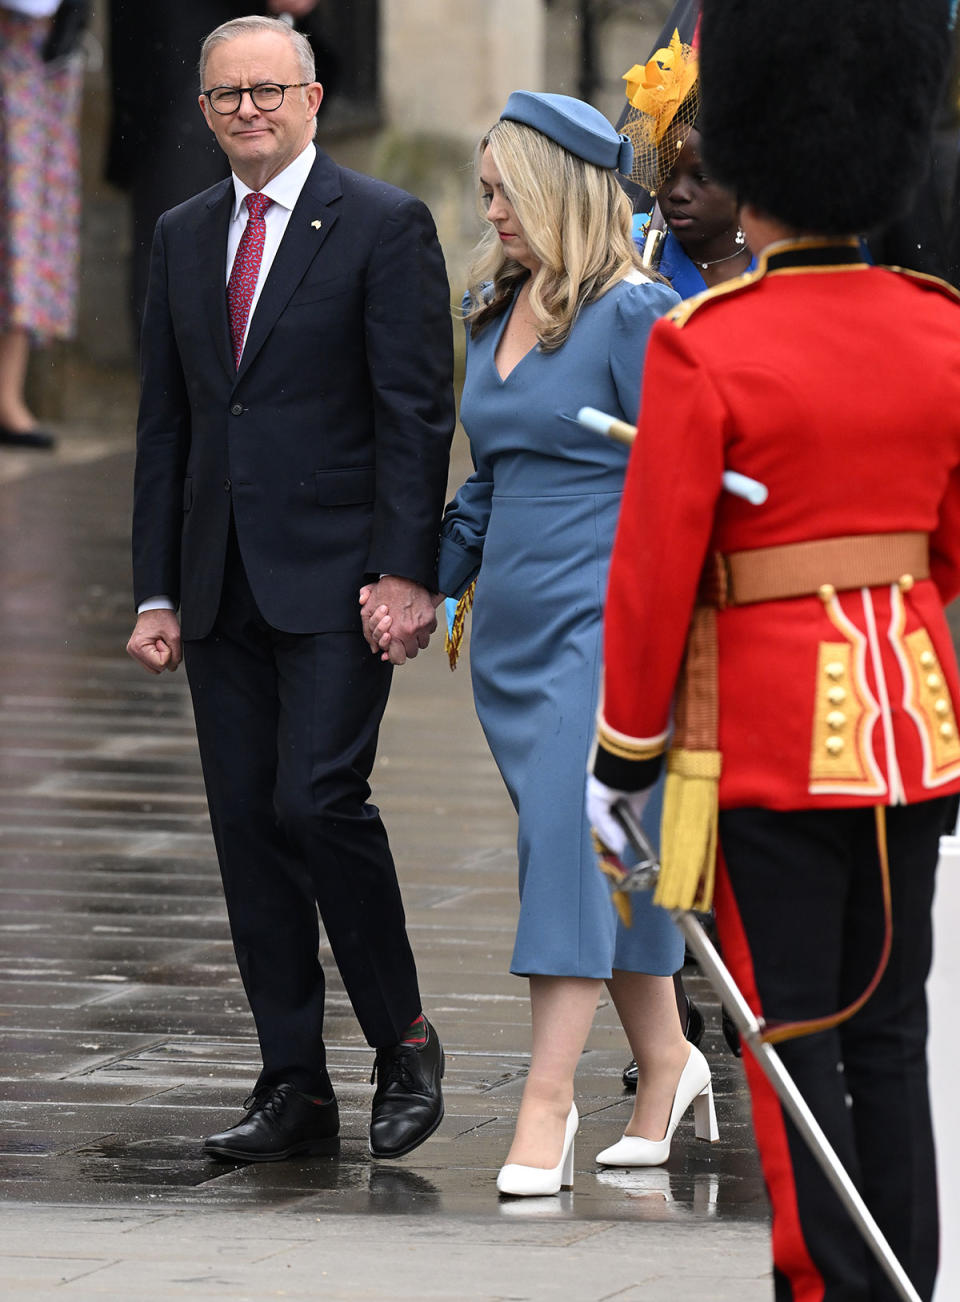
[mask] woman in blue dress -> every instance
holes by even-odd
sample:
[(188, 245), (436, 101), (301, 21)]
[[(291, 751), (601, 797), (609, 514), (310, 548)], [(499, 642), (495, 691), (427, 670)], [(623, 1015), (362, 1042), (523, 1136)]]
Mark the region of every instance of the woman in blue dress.
[(635, 423), (646, 340), (654, 321), (678, 300), (668, 287), (641, 271), (630, 228), (630, 207), (614, 176), (630, 147), (595, 109), (570, 97), (516, 91), (478, 151), (480, 197), (490, 228), (479, 249), (465, 305), (469, 349), (461, 411), (476, 469), (446, 511), (439, 550), (442, 592), (459, 598), (476, 579), (470, 658), (477, 713), (519, 816), (520, 916), (510, 971), (529, 979), (533, 1038), (531, 1059), (512, 1146), (497, 1183), (502, 1194), (552, 1194), (572, 1182), (575, 1071), (605, 981), (639, 1063), (640, 1085), (628, 1132), (659, 1141), (650, 1161), (666, 1161), (677, 1080), (694, 1065), (706, 1104), (711, 1076), (698, 1050), (683, 1039), (671, 975), (682, 965), (684, 944), (668, 916), (637, 895), (632, 928), (619, 926), (592, 847), (582, 791), (597, 705), (606, 578), (627, 458), (627, 450), (582, 428), (575, 417), (584, 404)]
[[(629, 178), (655, 199), (667, 229), (652, 263), (684, 300), (753, 269), (756, 265), (739, 224), (737, 196), (711, 179), (702, 162), (700, 128), (701, 93), (698, 49), (682, 41), (676, 28), (668, 45), (654, 51), (644, 65), (636, 64), (625, 75), (627, 105), (621, 123), (635, 149)], [(642, 211), (633, 218), (634, 238), (641, 247), (646, 244), (651, 214)]]
[[(658, 271), (683, 298), (692, 297), (755, 268), (756, 263), (739, 226), (736, 197), (712, 180), (706, 172), (701, 155), (701, 134), (694, 125), (688, 131), (668, 173), (657, 191), (659, 205), (666, 224), (666, 235), (661, 245)], [(651, 214), (635, 214), (633, 221), (634, 240), (642, 247)]]

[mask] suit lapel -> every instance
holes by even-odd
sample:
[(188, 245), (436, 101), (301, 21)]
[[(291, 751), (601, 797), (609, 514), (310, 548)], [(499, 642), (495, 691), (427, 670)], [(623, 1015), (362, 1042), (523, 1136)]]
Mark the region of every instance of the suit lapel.
[(237, 376), (238, 381), (250, 366), (310, 265), (322, 247), (337, 218), (336, 205), (342, 194), (338, 168), (325, 154), (319, 152), (289, 220), (269, 273), (263, 286), (250, 325)]
[(199, 291), (199, 301), (204, 304), (214, 350), (232, 381), (236, 373), (232, 352), (227, 315), (226, 290), (226, 260), (227, 236), (235, 194), (232, 181), (228, 178), (210, 197), (195, 230), (195, 237), (198, 262), (196, 287)]

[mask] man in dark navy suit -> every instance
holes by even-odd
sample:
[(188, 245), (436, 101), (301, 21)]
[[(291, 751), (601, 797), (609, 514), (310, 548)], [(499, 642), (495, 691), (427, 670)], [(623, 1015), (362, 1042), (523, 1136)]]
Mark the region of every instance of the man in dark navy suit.
[(200, 108), (232, 167), (231, 177), (162, 216), (156, 230), (144, 323), (133, 537), (137, 622), (127, 650), (151, 672), (175, 669), (183, 654), (192, 694), (205, 782), (237, 959), (257, 1027), (264, 1064), (243, 1120), (204, 1144), (213, 1156), (251, 1161), (338, 1150), (338, 1116), (323, 1043), (324, 978), (318, 959), (318, 910), (361, 1029), (378, 1054), (369, 1147), (375, 1156), (397, 1157), (424, 1141), (442, 1119), (442, 1049), (423, 1013), (393, 861), (367, 785), (392, 669), (369, 650), (362, 633), (357, 592), (367, 583), (400, 623), (400, 661), (424, 647), (433, 628), (436, 542), (453, 425), (451, 320), (445, 270), (432, 219), (423, 204), (398, 189), (339, 167), (312, 143), (322, 93), (307, 40), (275, 19), (252, 16), (227, 22), (207, 36), (202, 52)]
[(340, 64), (324, 38), (324, 25), (316, 0), (165, 0), (162, 4), (133, 0), (111, 0), (106, 13), (110, 55), (111, 118), (106, 167), (107, 179), (129, 193), (132, 241), (130, 287), (133, 323), (139, 336), (148, 278), (152, 235), (160, 213), (228, 175), (229, 164), (195, 108), (193, 93), (196, 82), (197, 53), (206, 34), (231, 18), (257, 11), (292, 18), (311, 40), (328, 98)]

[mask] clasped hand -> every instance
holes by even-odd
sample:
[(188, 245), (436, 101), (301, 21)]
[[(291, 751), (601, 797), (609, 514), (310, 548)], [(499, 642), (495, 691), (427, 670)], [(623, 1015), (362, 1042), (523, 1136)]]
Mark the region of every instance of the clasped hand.
[(383, 660), (400, 666), (427, 647), (431, 635), (437, 627), (435, 609), (443, 599), (442, 595), (431, 594), (422, 585), (397, 576), (385, 575), (377, 583), (366, 585), (360, 590), (361, 617), (364, 636), (373, 653), (379, 653)]

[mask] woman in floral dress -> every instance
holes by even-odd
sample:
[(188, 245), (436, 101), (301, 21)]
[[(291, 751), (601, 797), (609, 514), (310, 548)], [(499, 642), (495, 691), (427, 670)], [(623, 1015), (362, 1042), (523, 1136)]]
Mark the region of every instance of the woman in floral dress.
[(31, 345), (72, 336), (75, 322), (79, 215), (78, 123), (82, 68), (75, 55), (46, 61), (43, 55), (59, 0), (0, 0), (0, 447), (51, 447), (53, 437), (40, 429), (25, 400), (24, 387)]

